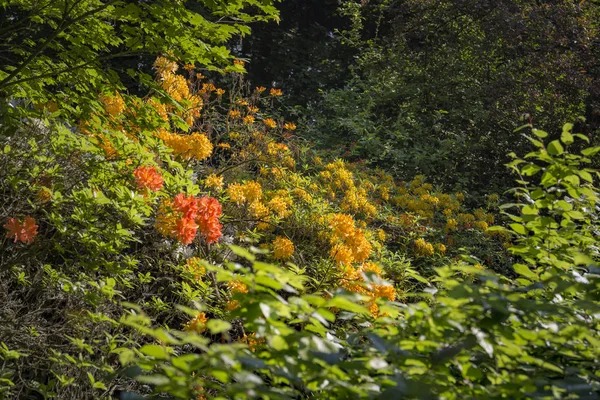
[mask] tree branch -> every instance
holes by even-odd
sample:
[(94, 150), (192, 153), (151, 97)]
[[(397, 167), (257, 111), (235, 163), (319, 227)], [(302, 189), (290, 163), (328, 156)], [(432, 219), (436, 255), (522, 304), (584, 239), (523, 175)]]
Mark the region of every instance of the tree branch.
[(124, 52), (118, 53), (96, 58), (96, 59), (57, 71), (49, 72), (31, 77), (21, 79), (10, 83), (11, 86), (14, 85), (34, 80), (46, 78), (74, 71), (75, 70), (83, 68), (95, 62), (108, 60), (110, 59), (137, 54), (141, 54), (141, 52), (131, 51), (129, 52)]

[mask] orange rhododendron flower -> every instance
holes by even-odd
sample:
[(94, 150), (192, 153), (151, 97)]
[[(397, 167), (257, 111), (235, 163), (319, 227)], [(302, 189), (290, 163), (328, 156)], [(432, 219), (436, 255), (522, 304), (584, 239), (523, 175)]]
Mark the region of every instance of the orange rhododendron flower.
[(219, 218), (222, 214), (222, 207), (218, 200), (214, 198), (205, 196), (199, 199), (198, 204), (198, 215), (196, 221), (199, 225), (201, 234), (209, 244), (217, 242), (222, 235), (221, 230), (222, 226), (219, 222)]
[(153, 191), (159, 191), (162, 187), (164, 183), (164, 179), (155, 167), (147, 166), (139, 166), (134, 172), (136, 182), (138, 189), (142, 190), (147, 189)]
[(24, 243), (32, 243), (34, 239), (38, 232), (38, 226), (33, 218), (29, 216), (27, 216), (22, 224), (19, 220), (14, 218), (10, 218), (6, 224), (2, 226), (9, 231), (6, 235), (7, 238), (14, 238), (14, 242), (20, 241)]
[(194, 219), (185, 217), (177, 221), (175, 230), (176, 232), (176, 239), (183, 244), (191, 244), (195, 237), (197, 232), (198, 226), (194, 221)]
[(199, 203), (198, 199), (191, 195), (186, 197), (184, 193), (180, 193), (176, 195), (173, 201), (173, 208), (177, 211), (181, 212), (185, 218), (195, 219), (197, 215)]

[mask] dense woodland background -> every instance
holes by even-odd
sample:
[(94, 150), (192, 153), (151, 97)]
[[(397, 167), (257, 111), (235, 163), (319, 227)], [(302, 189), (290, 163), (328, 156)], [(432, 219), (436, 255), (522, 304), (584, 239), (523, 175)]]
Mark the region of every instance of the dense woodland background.
[(201, 399), (596, 398), (600, 397), (599, 163), (600, 143), (600, 1), (463, 0), (280, 0), (0, 0), (0, 399)]

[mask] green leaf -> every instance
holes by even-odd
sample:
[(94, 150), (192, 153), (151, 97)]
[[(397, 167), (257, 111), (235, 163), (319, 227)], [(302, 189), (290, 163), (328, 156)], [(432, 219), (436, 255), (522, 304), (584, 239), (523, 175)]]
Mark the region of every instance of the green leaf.
[(532, 129), (532, 133), (538, 137), (539, 138), (544, 138), (548, 136), (548, 133), (544, 131), (536, 129)]
[(539, 211), (535, 205), (525, 205), (522, 209), (522, 214), (527, 215), (536, 215), (540, 212)]
[(277, 335), (275, 336), (271, 336), (268, 341), (269, 341), (269, 345), (275, 350), (278, 351), (287, 350), (289, 347), (287, 343), (283, 337)]
[(538, 281), (539, 279), (537, 275), (532, 271), (530, 269), (527, 265), (518, 263), (513, 265), (513, 268), (517, 274), (518, 274), (533, 281)]
[(140, 347), (140, 352), (146, 355), (159, 359), (167, 359), (169, 358), (169, 354), (166, 349), (166, 348), (160, 345), (152, 344), (143, 345), (141, 349)]
[(119, 361), (122, 366), (126, 366), (136, 359), (136, 355), (135, 357), (135, 352), (130, 349), (123, 348), (118, 352), (119, 356)]
[(156, 386), (167, 385), (170, 383), (170, 379), (168, 377), (161, 375), (142, 375), (137, 377), (136, 376), (136, 380), (142, 383), (150, 384)]
[(587, 148), (581, 151), (582, 154), (589, 157), (589, 156), (593, 156), (600, 152), (600, 146), (596, 146), (596, 147)]
[(555, 140), (549, 143), (547, 150), (550, 155), (560, 155), (564, 153), (564, 149), (563, 147), (558, 140)]
[(561, 136), (561, 141), (566, 145), (572, 144), (574, 141), (573, 135), (571, 133), (573, 127), (573, 123), (568, 123), (563, 126), (563, 130)]
[(364, 307), (356, 303), (349, 300), (347, 297), (337, 296), (327, 302), (325, 306), (328, 308), (336, 307), (341, 309), (359, 314), (363, 314), (364, 315), (369, 314), (369, 311)]
[(593, 183), (593, 179), (592, 175), (588, 172), (584, 170), (579, 170), (581, 171), (577, 171), (578, 174), (581, 178), (590, 183)]
[(229, 322), (217, 319), (210, 319), (206, 324), (207, 327), (211, 333), (212, 334), (216, 334), (224, 332), (229, 330), (233, 327), (232, 326)]
[(527, 235), (528, 233), (527, 229), (521, 224), (513, 223), (514, 224), (510, 224), (510, 226), (513, 230), (514, 231), (522, 235)]
[(254, 261), (256, 258), (254, 255), (247, 250), (239, 246), (234, 245), (230, 244), (232, 245), (229, 245), (230, 250), (236, 255), (240, 257), (244, 258), (250, 261)]

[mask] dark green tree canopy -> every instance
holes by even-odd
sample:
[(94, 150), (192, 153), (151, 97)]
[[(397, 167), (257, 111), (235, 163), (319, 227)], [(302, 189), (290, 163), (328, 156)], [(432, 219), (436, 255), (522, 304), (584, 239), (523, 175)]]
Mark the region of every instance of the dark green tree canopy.
[(225, 45), (232, 37), (250, 33), (248, 23), (276, 19), (278, 14), (271, 1), (259, 0), (207, 1), (157, 0), (144, 1), (122, 0), (2, 0), (0, 4), (2, 14), (0, 30), (0, 93), (9, 97), (26, 97), (35, 101), (46, 101), (50, 93), (67, 92), (72, 95), (94, 89), (106, 90), (109, 86), (117, 87), (127, 74), (136, 75), (141, 66), (147, 68), (157, 55), (168, 54), (185, 63), (198, 64), (208, 68), (224, 67), (232, 56)]

